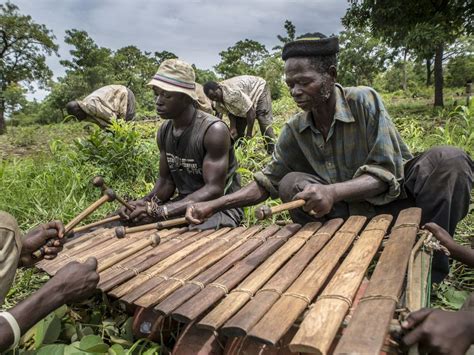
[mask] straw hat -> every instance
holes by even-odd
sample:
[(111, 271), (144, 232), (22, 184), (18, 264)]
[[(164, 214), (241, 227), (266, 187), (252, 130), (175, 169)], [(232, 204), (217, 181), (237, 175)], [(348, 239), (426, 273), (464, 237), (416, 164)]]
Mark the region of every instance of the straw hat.
[(189, 96), (196, 102), (198, 98), (196, 93), (195, 74), (191, 65), (179, 59), (169, 59), (162, 62), (153, 78), (148, 84), (148, 85), (157, 87), (163, 90), (171, 92), (178, 92), (183, 93)]

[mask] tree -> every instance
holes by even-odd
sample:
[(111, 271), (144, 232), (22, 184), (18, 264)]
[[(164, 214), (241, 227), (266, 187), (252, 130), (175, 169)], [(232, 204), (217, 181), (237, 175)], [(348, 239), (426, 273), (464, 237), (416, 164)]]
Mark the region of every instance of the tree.
[(217, 81), (218, 79), (217, 75), (212, 70), (206, 69), (200, 69), (195, 66), (195, 64), (191, 64), (195, 72), (195, 76), (196, 76), (195, 80), (197, 83), (204, 84), (209, 81)]
[(464, 55), (458, 56), (450, 60), (447, 65), (447, 85), (450, 87), (464, 87), (468, 80), (474, 81), (474, 55)]
[(355, 30), (350, 28), (341, 32), (339, 37), (341, 50), (339, 58), (338, 81), (346, 85), (365, 85), (372, 86), (374, 78), (385, 68), (387, 62), (392, 56), (392, 54), (386, 45), (384, 45), (379, 39), (372, 37), (368, 29)]
[(8, 104), (7, 98), (4, 94), (11, 85), (22, 83), (31, 89), (33, 82), (37, 82), (40, 87), (45, 87), (52, 76), (52, 72), (46, 64), (46, 55), (50, 55), (57, 52), (58, 47), (54, 41), (55, 38), (51, 31), (44, 25), (35, 23), (30, 16), (20, 14), (17, 6), (7, 1), (5, 4), (0, 4), (0, 87), (1, 91), (0, 98), (0, 135), (6, 131), (5, 114), (5, 109)]
[(234, 46), (230, 47), (226, 50), (219, 53), (221, 57), (221, 62), (215, 66), (216, 71), (226, 79), (235, 76), (248, 74), (251, 75), (257, 75), (258, 67), (269, 55), (268, 51), (263, 44), (253, 40), (245, 39), (245, 40), (237, 42)]
[(291, 21), (287, 20), (285, 20), (284, 27), (286, 31), (286, 37), (280, 36), (282, 35), (277, 35), (278, 40), (283, 44), (279, 45), (278, 45), (272, 48), (272, 50), (282, 50), (284, 45), (290, 42), (295, 40), (296, 31), (295, 27)]
[(425, 54), (431, 52), (435, 54), (434, 66), (435, 88), (435, 106), (443, 106), (443, 69), (442, 65), (443, 53), (446, 45), (452, 43), (463, 34), (469, 34), (473, 32), (473, 24), (474, 8), (470, 2), (465, 0), (422, 0), (414, 2), (409, 0), (391, 1), (363, 0), (351, 0), (350, 6), (343, 20), (344, 25), (351, 27), (359, 28), (370, 25), (373, 35), (382, 38), (392, 47), (410, 49), (416, 52)]

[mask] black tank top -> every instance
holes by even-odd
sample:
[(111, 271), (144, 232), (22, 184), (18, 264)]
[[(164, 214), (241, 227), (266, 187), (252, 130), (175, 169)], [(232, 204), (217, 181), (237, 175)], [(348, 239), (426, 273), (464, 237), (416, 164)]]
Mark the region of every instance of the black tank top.
[[(204, 186), (203, 171), (202, 167), (204, 159), (206, 153), (204, 145), (204, 137), (210, 126), (221, 120), (197, 109), (192, 122), (177, 138), (173, 133), (173, 129), (172, 120), (168, 120), (162, 124), (158, 132), (157, 137), (158, 143), (161, 148), (163, 154), (165, 154), (172, 178), (180, 196), (185, 196), (194, 192)], [(237, 173), (237, 163), (232, 145), (229, 150), (229, 163), (224, 194), (229, 194), (240, 189), (240, 179)]]

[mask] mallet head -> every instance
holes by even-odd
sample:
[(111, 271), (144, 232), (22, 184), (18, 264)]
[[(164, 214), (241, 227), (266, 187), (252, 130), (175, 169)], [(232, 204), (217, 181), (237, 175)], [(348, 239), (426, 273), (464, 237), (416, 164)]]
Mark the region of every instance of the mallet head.
[(109, 200), (109, 202), (114, 201), (116, 199), (116, 195), (114, 191), (112, 189), (108, 188), (109, 189), (104, 190), (103, 194), (108, 196)]
[(92, 180), (92, 184), (96, 187), (103, 188), (103, 187), (105, 184), (105, 182), (102, 176), (95, 176)]
[(258, 220), (262, 220), (266, 218), (268, 218), (272, 216), (271, 208), (269, 206), (265, 205), (258, 207), (255, 211), (255, 215)]
[(120, 226), (115, 228), (115, 236), (120, 239), (121, 238), (125, 237), (126, 233), (125, 227), (124, 226)]
[(152, 242), (152, 247), (155, 247), (159, 245), (161, 241), (161, 239), (158, 233), (154, 233), (156, 234), (153, 234), (150, 238)]

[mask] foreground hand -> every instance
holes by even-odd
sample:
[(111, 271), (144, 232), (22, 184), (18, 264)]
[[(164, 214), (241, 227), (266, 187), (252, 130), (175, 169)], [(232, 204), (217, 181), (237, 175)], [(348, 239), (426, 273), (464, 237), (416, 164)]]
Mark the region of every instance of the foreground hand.
[(410, 314), (406, 320), (402, 324), (403, 329), (412, 329), (403, 339), (403, 343), (408, 346), (418, 343), (423, 350), (429, 353), (458, 355), (465, 354), (469, 347), (474, 341), (474, 313), (471, 311), (462, 311), (452, 312), (426, 308)]
[(50, 281), (55, 293), (63, 298), (63, 303), (68, 303), (81, 301), (92, 295), (96, 289), (99, 281), (99, 275), (97, 272), (97, 260), (91, 256), (83, 264), (75, 261), (68, 264), (61, 268)]
[(435, 238), (440, 241), (440, 243), (444, 246), (449, 250), (451, 246), (455, 243), (453, 239), (448, 232), (438, 225), (435, 223), (431, 222), (424, 225), (423, 228), (427, 230), (432, 233)]
[(39, 225), (28, 232), (23, 239), (23, 246), (21, 251), (20, 262), (21, 266), (31, 266), (40, 259), (33, 259), (32, 253), (43, 247), (45, 259), (52, 259), (56, 257), (58, 253), (62, 250), (62, 246), (64, 241), (65, 228), (61, 221), (53, 221), (48, 223)]
[(303, 207), (303, 210), (307, 213), (313, 212), (313, 216), (319, 218), (324, 216), (329, 213), (332, 209), (335, 201), (335, 195), (334, 188), (330, 185), (313, 184), (309, 184), (304, 187), (303, 191), (302, 191), (294, 196), (294, 199), (302, 199), (306, 201), (306, 203)]
[(144, 209), (146, 215), (146, 201), (142, 199), (138, 200), (132, 201), (127, 202), (135, 209), (131, 211), (123, 205), (118, 211), (119, 216), (120, 214), (121, 220), (128, 220), (132, 219), (131, 214), (136, 211), (136, 212), (133, 217), (133, 218), (137, 218), (139, 216), (143, 215), (143, 211)]
[(187, 221), (191, 224), (201, 224), (214, 213), (214, 212), (209, 202), (203, 202), (201, 203), (196, 203), (191, 205), (187, 207), (185, 217)]

